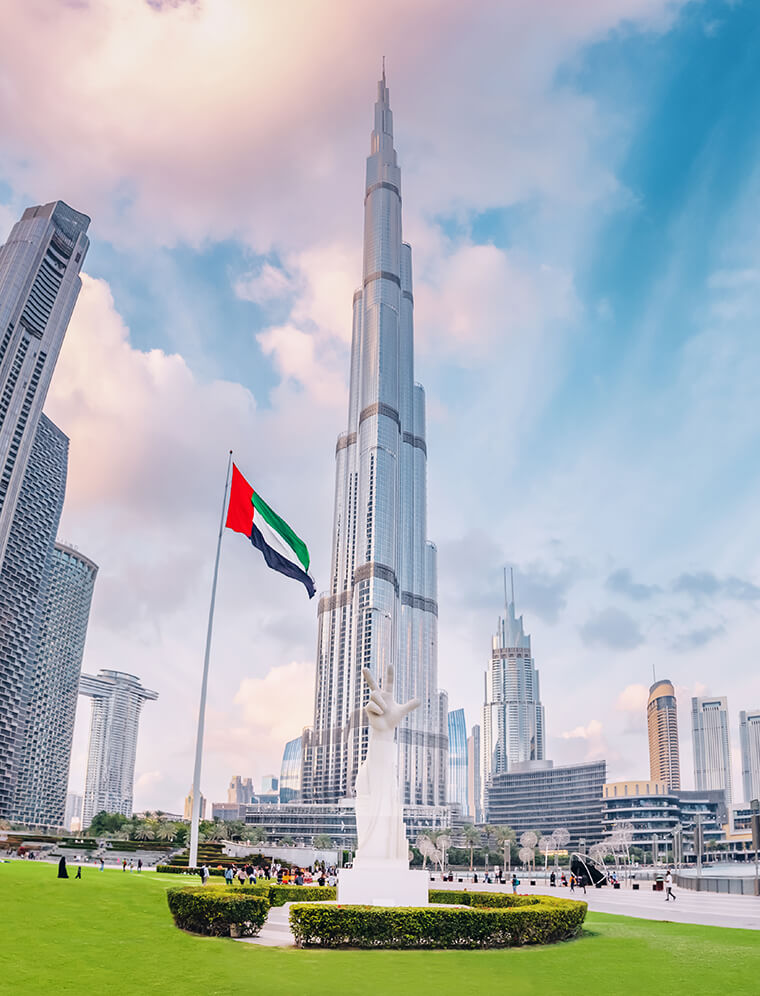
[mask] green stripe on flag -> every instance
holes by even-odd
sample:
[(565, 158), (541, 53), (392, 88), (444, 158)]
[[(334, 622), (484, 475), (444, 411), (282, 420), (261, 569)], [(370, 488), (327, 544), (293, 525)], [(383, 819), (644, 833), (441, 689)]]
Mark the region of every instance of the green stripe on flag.
[(252, 500), (255, 509), (276, 533), (277, 532), (293, 551), (307, 573), (310, 561), (309, 553), (305, 543), (301, 540), (284, 520), (271, 509), (258, 493), (254, 492)]

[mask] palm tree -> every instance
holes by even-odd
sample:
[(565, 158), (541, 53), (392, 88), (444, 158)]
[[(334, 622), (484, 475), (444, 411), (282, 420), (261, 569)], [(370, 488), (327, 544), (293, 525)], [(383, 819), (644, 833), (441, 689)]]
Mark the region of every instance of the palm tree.
[(490, 849), (496, 836), (497, 828), (491, 825), (486, 824), (481, 829), (483, 843), (485, 848), (486, 856), (485, 864), (486, 872), (488, 869), (488, 864), (490, 853)]
[(325, 849), (331, 847), (332, 841), (328, 834), (317, 834), (313, 840), (313, 846), (318, 849)]
[(514, 830), (507, 826), (500, 826), (496, 828), (496, 844), (503, 849), (503, 860), (508, 872), (511, 872), (511, 850), (513, 842), (516, 840), (516, 834)]
[(480, 832), (473, 824), (467, 824), (464, 828), (464, 838), (465, 846), (469, 848), (470, 866), (469, 871), (473, 872), (473, 856), (474, 848), (479, 845), (481, 839)]
[(263, 828), (259, 826), (255, 826), (250, 830), (248, 839), (251, 843), (256, 844), (262, 843), (266, 841), (267, 835)]
[(416, 840), (415, 845), (419, 851), (423, 858), (423, 869), (425, 868), (428, 857), (432, 857), (436, 850), (435, 844), (429, 834), (420, 834)]
[(143, 841), (154, 839), (154, 832), (147, 823), (141, 822), (133, 831), (132, 835), (136, 840)]
[(155, 832), (155, 835), (158, 839), (166, 841), (172, 841), (175, 839), (177, 831), (177, 824), (164, 820)]

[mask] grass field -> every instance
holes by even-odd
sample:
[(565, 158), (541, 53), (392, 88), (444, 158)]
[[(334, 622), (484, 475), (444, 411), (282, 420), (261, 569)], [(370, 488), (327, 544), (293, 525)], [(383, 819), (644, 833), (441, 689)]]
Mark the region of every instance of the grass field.
[(224, 939), (195, 938), (174, 928), (164, 895), (167, 885), (178, 884), (175, 877), (84, 868), (82, 880), (57, 880), (55, 865), (26, 862), (0, 862), (0, 991), (15, 994), (182, 994), (370, 994), (486, 993), (628, 996), (632, 994), (711, 994), (725, 992), (737, 996), (760, 994), (760, 932), (654, 922), (590, 913), (582, 939), (541, 948), (464, 952), (340, 952), (266, 948)]

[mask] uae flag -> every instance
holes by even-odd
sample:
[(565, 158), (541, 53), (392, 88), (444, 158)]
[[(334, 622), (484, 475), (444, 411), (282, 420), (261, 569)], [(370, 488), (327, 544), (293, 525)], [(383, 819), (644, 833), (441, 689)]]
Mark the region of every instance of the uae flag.
[(305, 544), (281, 517), (277, 515), (245, 479), (233, 463), (231, 491), (226, 524), (227, 528), (244, 534), (262, 553), (269, 567), (304, 584), (311, 599), (315, 593), (314, 581), (308, 572), (310, 561), (309, 553)]

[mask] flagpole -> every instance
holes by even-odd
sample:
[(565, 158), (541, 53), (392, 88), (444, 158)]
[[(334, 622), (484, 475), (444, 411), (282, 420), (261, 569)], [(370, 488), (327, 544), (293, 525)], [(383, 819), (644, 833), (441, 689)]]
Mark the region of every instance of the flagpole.
[(232, 460), (232, 449), (229, 453), (219, 530), (211, 594), (199, 709), (192, 795), (192, 812), (190, 846), (188, 864), (189, 869), (197, 867), (200, 809), (201, 794), (200, 785), (208, 676), (218, 572), (227, 501)]

